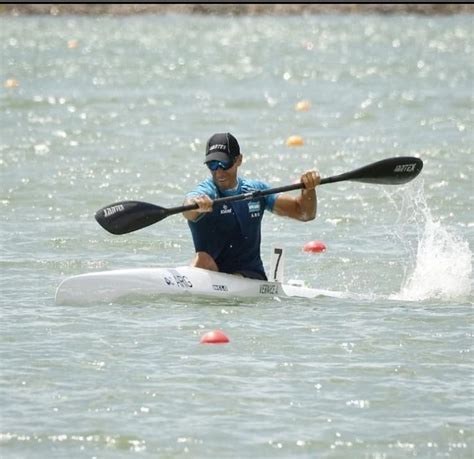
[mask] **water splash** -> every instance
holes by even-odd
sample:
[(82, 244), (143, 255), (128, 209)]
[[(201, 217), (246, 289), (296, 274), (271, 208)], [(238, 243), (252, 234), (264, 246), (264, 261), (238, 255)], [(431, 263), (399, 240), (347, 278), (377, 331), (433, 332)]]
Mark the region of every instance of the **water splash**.
[(471, 292), (472, 254), (468, 242), (456, 233), (454, 229), (445, 227), (440, 221), (435, 221), (428, 206), (421, 186), (412, 203), (413, 203), (418, 230), (418, 244), (415, 256), (415, 266), (406, 276), (399, 292), (391, 296), (391, 299), (410, 301), (421, 301), (429, 299), (451, 300), (469, 297)]

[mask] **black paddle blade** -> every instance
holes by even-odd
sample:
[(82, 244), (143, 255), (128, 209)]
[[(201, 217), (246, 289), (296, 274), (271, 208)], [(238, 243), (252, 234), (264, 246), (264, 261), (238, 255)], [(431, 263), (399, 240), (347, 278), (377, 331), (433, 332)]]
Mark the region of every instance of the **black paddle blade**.
[(394, 158), (390, 158), (373, 163), (370, 169), (370, 173), (367, 173), (365, 177), (359, 180), (368, 183), (397, 185), (407, 183), (416, 177), (421, 171), (423, 167), (423, 163), (421, 159), (414, 157), (396, 157)]
[(124, 201), (109, 205), (97, 211), (95, 215), (95, 219), (104, 229), (113, 234), (119, 235), (129, 233), (153, 224), (167, 217), (169, 213), (167, 209), (150, 203), (135, 201)]
[(407, 183), (415, 178), (421, 171), (423, 167), (423, 163), (421, 159), (414, 157), (392, 157), (370, 164), (349, 172), (335, 176), (322, 179), (321, 184), (330, 183), (347, 180), (367, 183), (378, 184), (398, 185)]

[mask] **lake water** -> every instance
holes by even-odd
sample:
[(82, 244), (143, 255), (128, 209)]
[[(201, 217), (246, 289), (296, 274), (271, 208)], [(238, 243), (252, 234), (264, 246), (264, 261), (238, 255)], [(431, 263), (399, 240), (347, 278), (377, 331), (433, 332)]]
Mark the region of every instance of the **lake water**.
[[(302, 17), (201, 17), (197, 16), (77, 17), (0, 17), (1, 291), (0, 457), (5, 458), (116, 458), (126, 457), (195, 458), (383, 458), (430, 457), (471, 458), (474, 453), (472, 257), (474, 238), (473, 201), (473, 17), (335, 16)], [(279, 186), (294, 182), (305, 169), (318, 168), (323, 176), (344, 172), (386, 157), (408, 155), (422, 157), (425, 169), (417, 179), (405, 186), (384, 186), (347, 182), (319, 187), (318, 219), (304, 224), (268, 214), (264, 219), (262, 253), (267, 267), (273, 245), (286, 247), (286, 276), (315, 287), (348, 292), (348, 299), (274, 299), (253, 301), (160, 298), (83, 306), (59, 306), (54, 303), (55, 289), (64, 277), (92, 271), (149, 266), (175, 266), (189, 263), (194, 251), (186, 221), (179, 214), (143, 230), (121, 236), (108, 235), (93, 219), (96, 210), (118, 200), (135, 199), (170, 207), (181, 204), (184, 194), (208, 174), (202, 163), (207, 137), (226, 130), (238, 137), (245, 160), (240, 173)], [(229, 345), (199, 345), (203, 332), (221, 328), (230, 338)], [(328, 246), (325, 253), (307, 254), (301, 247), (310, 240), (322, 240)], [(301, 135), (305, 145), (292, 149), (285, 144), (290, 135)], [(312, 103), (309, 111), (294, 110), (301, 99)]]

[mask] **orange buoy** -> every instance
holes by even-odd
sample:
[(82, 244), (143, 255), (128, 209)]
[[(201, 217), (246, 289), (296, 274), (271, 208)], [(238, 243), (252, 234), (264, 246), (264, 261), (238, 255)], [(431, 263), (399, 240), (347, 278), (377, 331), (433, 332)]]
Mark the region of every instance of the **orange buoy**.
[(303, 248), (304, 251), (307, 252), (318, 253), (326, 251), (326, 246), (322, 241), (314, 240), (316, 241), (311, 241), (305, 244)]
[(19, 84), (18, 80), (14, 79), (7, 79), (4, 84), (4, 87), (10, 89), (12, 88), (16, 88), (20, 85)]
[(78, 47), (78, 40), (74, 39), (71, 39), (67, 41), (67, 46), (69, 49), (73, 49)]
[(289, 136), (286, 142), (287, 146), (292, 147), (300, 146), (304, 145), (304, 141), (303, 138), (297, 135)]
[(228, 343), (229, 339), (222, 331), (218, 330), (216, 330), (206, 333), (201, 337), (200, 342), (202, 344), (221, 344)]
[(309, 111), (311, 107), (311, 103), (307, 100), (302, 100), (298, 102), (297, 102), (295, 106), (295, 110), (298, 111)]

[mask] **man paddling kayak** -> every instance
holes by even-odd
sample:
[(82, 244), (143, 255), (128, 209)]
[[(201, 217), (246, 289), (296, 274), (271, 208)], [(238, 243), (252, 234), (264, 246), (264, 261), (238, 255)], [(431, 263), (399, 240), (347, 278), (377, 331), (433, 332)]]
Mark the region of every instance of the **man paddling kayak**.
[(261, 232), (261, 222), (265, 210), (301, 221), (310, 221), (316, 217), (317, 202), (315, 188), (320, 182), (319, 172), (314, 170), (303, 173), (300, 179), (304, 186), (299, 196), (295, 197), (287, 194), (270, 195), (254, 199), (213, 205), (212, 200), (222, 197), (231, 196), (258, 190), (265, 190), (270, 188), (265, 182), (238, 177), (238, 171), (243, 159), (237, 139), (231, 133), (218, 133), (211, 136), (206, 145), (205, 163), (210, 171), (211, 177), (202, 182), (191, 192), (187, 194), (185, 204), (197, 204), (199, 208), (182, 213), (188, 222), (192, 235), (196, 253), (192, 266), (209, 270), (242, 275), (246, 277), (267, 280), (260, 254)]

